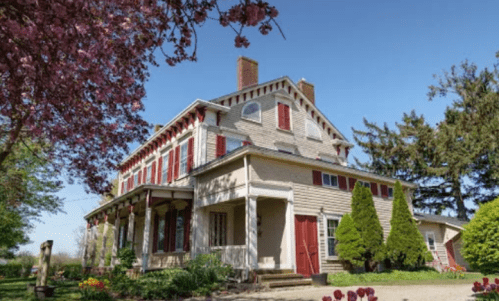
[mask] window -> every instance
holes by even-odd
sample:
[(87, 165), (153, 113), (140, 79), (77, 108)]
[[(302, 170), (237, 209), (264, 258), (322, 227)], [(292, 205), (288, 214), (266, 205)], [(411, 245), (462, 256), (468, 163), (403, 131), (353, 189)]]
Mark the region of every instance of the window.
[(180, 176), (181, 176), (187, 173), (187, 159), (188, 145), (187, 140), (180, 145)]
[(126, 223), (122, 223), (121, 225), (120, 223), (119, 234), (119, 239), (118, 248), (120, 249), (126, 247), (127, 235), (127, 228), (128, 228)]
[(359, 184), (365, 187), (370, 188), (370, 183), (369, 182), (359, 181), (357, 182), (361, 183)]
[(159, 252), (163, 252), (165, 240), (165, 227), (166, 223), (165, 218), (164, 216), (160, 216), (158, 219), (158, 227), (157, 236), (158, 234), (157, 243), (157, 249)]
[(290, 109), (289, 105), (282, 103), (278, 102), (277, 108), (278, 106), (277, 114), (278, 124), (278, 128), (284, 130), (291, 130), (290, 113)]
[(175, 251), (183, 251), (184, 237), (184, 210), (179, 210), (177, 213), (176, 222), (175, 247)]
[(389, 198), (393, 198), (393, 189), (394, 188), (390, 187), (388, 189), (388, 196)]
[(136, 174), (135, 172), (134, 179), (134, 187), (138, 186), (138, 182), (139, 178), (138, 171)]
[(250, 102), (243, 106), (241, 116), (242, 118), (250, 120), (261, 123), (261, 108), (259, 103), (255, 102)]
[(334, 187), (338, 187), (338, 177), (335, 175), (328, 174), (324, 173), (322, 173), (323, 186)]
[(325, 235), (327, 252), (327, 257), (335, 257), (337, 256), (335, 248), (337, 243), (335, 236), (336, 230), (338, 227), (340, 220), (340, 216), (333, 216), (325, 215), (324, 218)]
[(168, 179), (167, 180), (168, 171), (169, 157), (169, 153), (167, 153), (163, 156), (162, 169), (162, 182), (165, 183), (166, 183)]
[(216, 213), (212, 212), (210, 215), (210, 246), (226, 246), (226, 233), (227, 213)]
[(428, 247), (431, 251), (435, 251), (436, 250), (435, 241), (434, 233), (432, 232), (426, 232), (426, 235)]
[(146, 183), (151, 183), (152, 168), (152, 164), (147, 167), (146, 179)]
[(322, 139), (321, 135), (321, 131), (319, 127), (314, 123), (314, 121), (307, 119), (306, 122), (306, 133), (307, 137), (308, 137), (321, 140)]
[(124, 178), (123, 185), (123, 193), (126, 193), (128, 190), (128, 178), (126, 178), (125, 180)]
[(243, 145), (243, 141), (239, 139), (231, 137), (226, 137), (226, 153), (228, 153), (242, 146)]

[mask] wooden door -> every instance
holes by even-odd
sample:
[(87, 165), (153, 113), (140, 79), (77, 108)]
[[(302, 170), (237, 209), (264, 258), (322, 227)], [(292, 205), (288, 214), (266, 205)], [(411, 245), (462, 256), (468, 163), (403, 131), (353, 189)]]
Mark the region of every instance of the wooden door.
[(450, 240), (445, 244), (446, 246), (446, 247), (448, 258), (448, 264), (450, 267), (454, 267), (456, 266), (455, 257), (453, 246), (453, 242), (454, 241)]
[(317, 227), (317, 220), (315, 216), (295, 215), (295, 227), (296, 249), (296, 257), (297, 273), (308, 277), (312, 274), (319, 274), (319, 257), (318, 250)]

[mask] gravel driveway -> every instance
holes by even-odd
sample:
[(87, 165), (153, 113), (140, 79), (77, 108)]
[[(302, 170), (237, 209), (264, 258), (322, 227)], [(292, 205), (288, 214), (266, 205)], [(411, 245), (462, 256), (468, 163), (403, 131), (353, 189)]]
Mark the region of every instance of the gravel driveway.
[[(471, 283), (464, 285), (436, 285), (426, 286), (420, 285), (398, 286), (373, 286), (379, 301), (470, 301), (476, 299), (472, 296)], [(212, 298), (211, 300), (252, 301), (279, 301), (283, 300), (306, 301), (316, 301), (321, 300), (324, 295), (332, 296), (333, 291), (338, 288), (333, 287), (304, 287), (296, 288), (275, 290), (268, 292), (235, 295)], [(356, 289), (359, 287), (340, 287), (345, 296), (347, 291)]]

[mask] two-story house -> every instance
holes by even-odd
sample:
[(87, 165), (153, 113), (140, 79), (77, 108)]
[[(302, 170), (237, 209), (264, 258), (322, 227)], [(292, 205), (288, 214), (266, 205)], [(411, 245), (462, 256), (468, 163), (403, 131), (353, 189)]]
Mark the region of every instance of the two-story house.
[[(114, 223), (113, 266), (116, 261), (116, 251), (128, 242), (133, 243), (138, 259), (138, 265), (143, 271), (180, 265), (197, 254), (219, 250), (223, 260), (244, 272), (269, 269), (288, 270), (307, 276), (313, 273), (340, 271), (344, 269), (335, 252), (335, 232), (342, 215), (351, 211), (351, 192), (356, 181), (372, 190), (375, 205), (386, 239), (390, 229), (394, 179), (380, 176), (348, 167), (347, 158), (352, 145), (316, 106), (314, 86), (302, 79), (296, 84), (287, 76), (263, 83), (258, 83), (258, 62), (241, 56), (237, 63), (238, 91), (209, 101), (196, 100), (163, 127), (159, 127), (150, 139), (134, 151), (122, 162), (119, 172), (119, 194), (114, 200), (97, 208), (85, 216), (89, 229), (100, 222), (107, 228)], [(87, 248), (83, 264), (100, 257), (100, 264), (104, 264), (104, 251), (97, 255), (94, 248)], [(415, 184), (402, 182), (412, 211), (411, 195)], [(87, 245), (91, 246), (95, 235), (90, 229), (87, 233)]]

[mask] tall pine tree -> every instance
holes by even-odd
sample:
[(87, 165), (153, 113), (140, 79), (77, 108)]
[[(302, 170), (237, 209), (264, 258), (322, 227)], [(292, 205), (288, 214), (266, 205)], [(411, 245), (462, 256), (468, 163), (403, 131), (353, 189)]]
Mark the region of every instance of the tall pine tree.
[(354, 267), (359, 267), (363, 265), (365, 260), (363, 256), (365, 252), (364, 243), (359, 232), (355, 226), (354, 222), (350, 214), (345, 214), (341, 219), (340, 223), (336, 231), (336, 235), (337, 243), (336, 248), (339, 258), (349, 263)]
[(397, 181), (394, 188), (394, 195), (391, 222), (390, 220), (391, 228), (386, 244), (387, 252), (387, 256), (391, 261), (395, 267), (405, 269), (420, 266), (427, 260), (430, 259), (431, 254), (427, 249), (423, 236), (419, 231), (412, 215), (409, 209), (401, 184)]
[(384, 253), (383, 232), (374, 204), (373, 198), (370, 189), (361, 185), (357, 181), (352, 193), (352, 211), (351, 215), (355, 225), (364, 243), (365, 250), (363, 256), (365, 260), (365, 267), (366, 271), (373, 271), (376, 267), (377, 263), (384, 259), (385, 254)]

